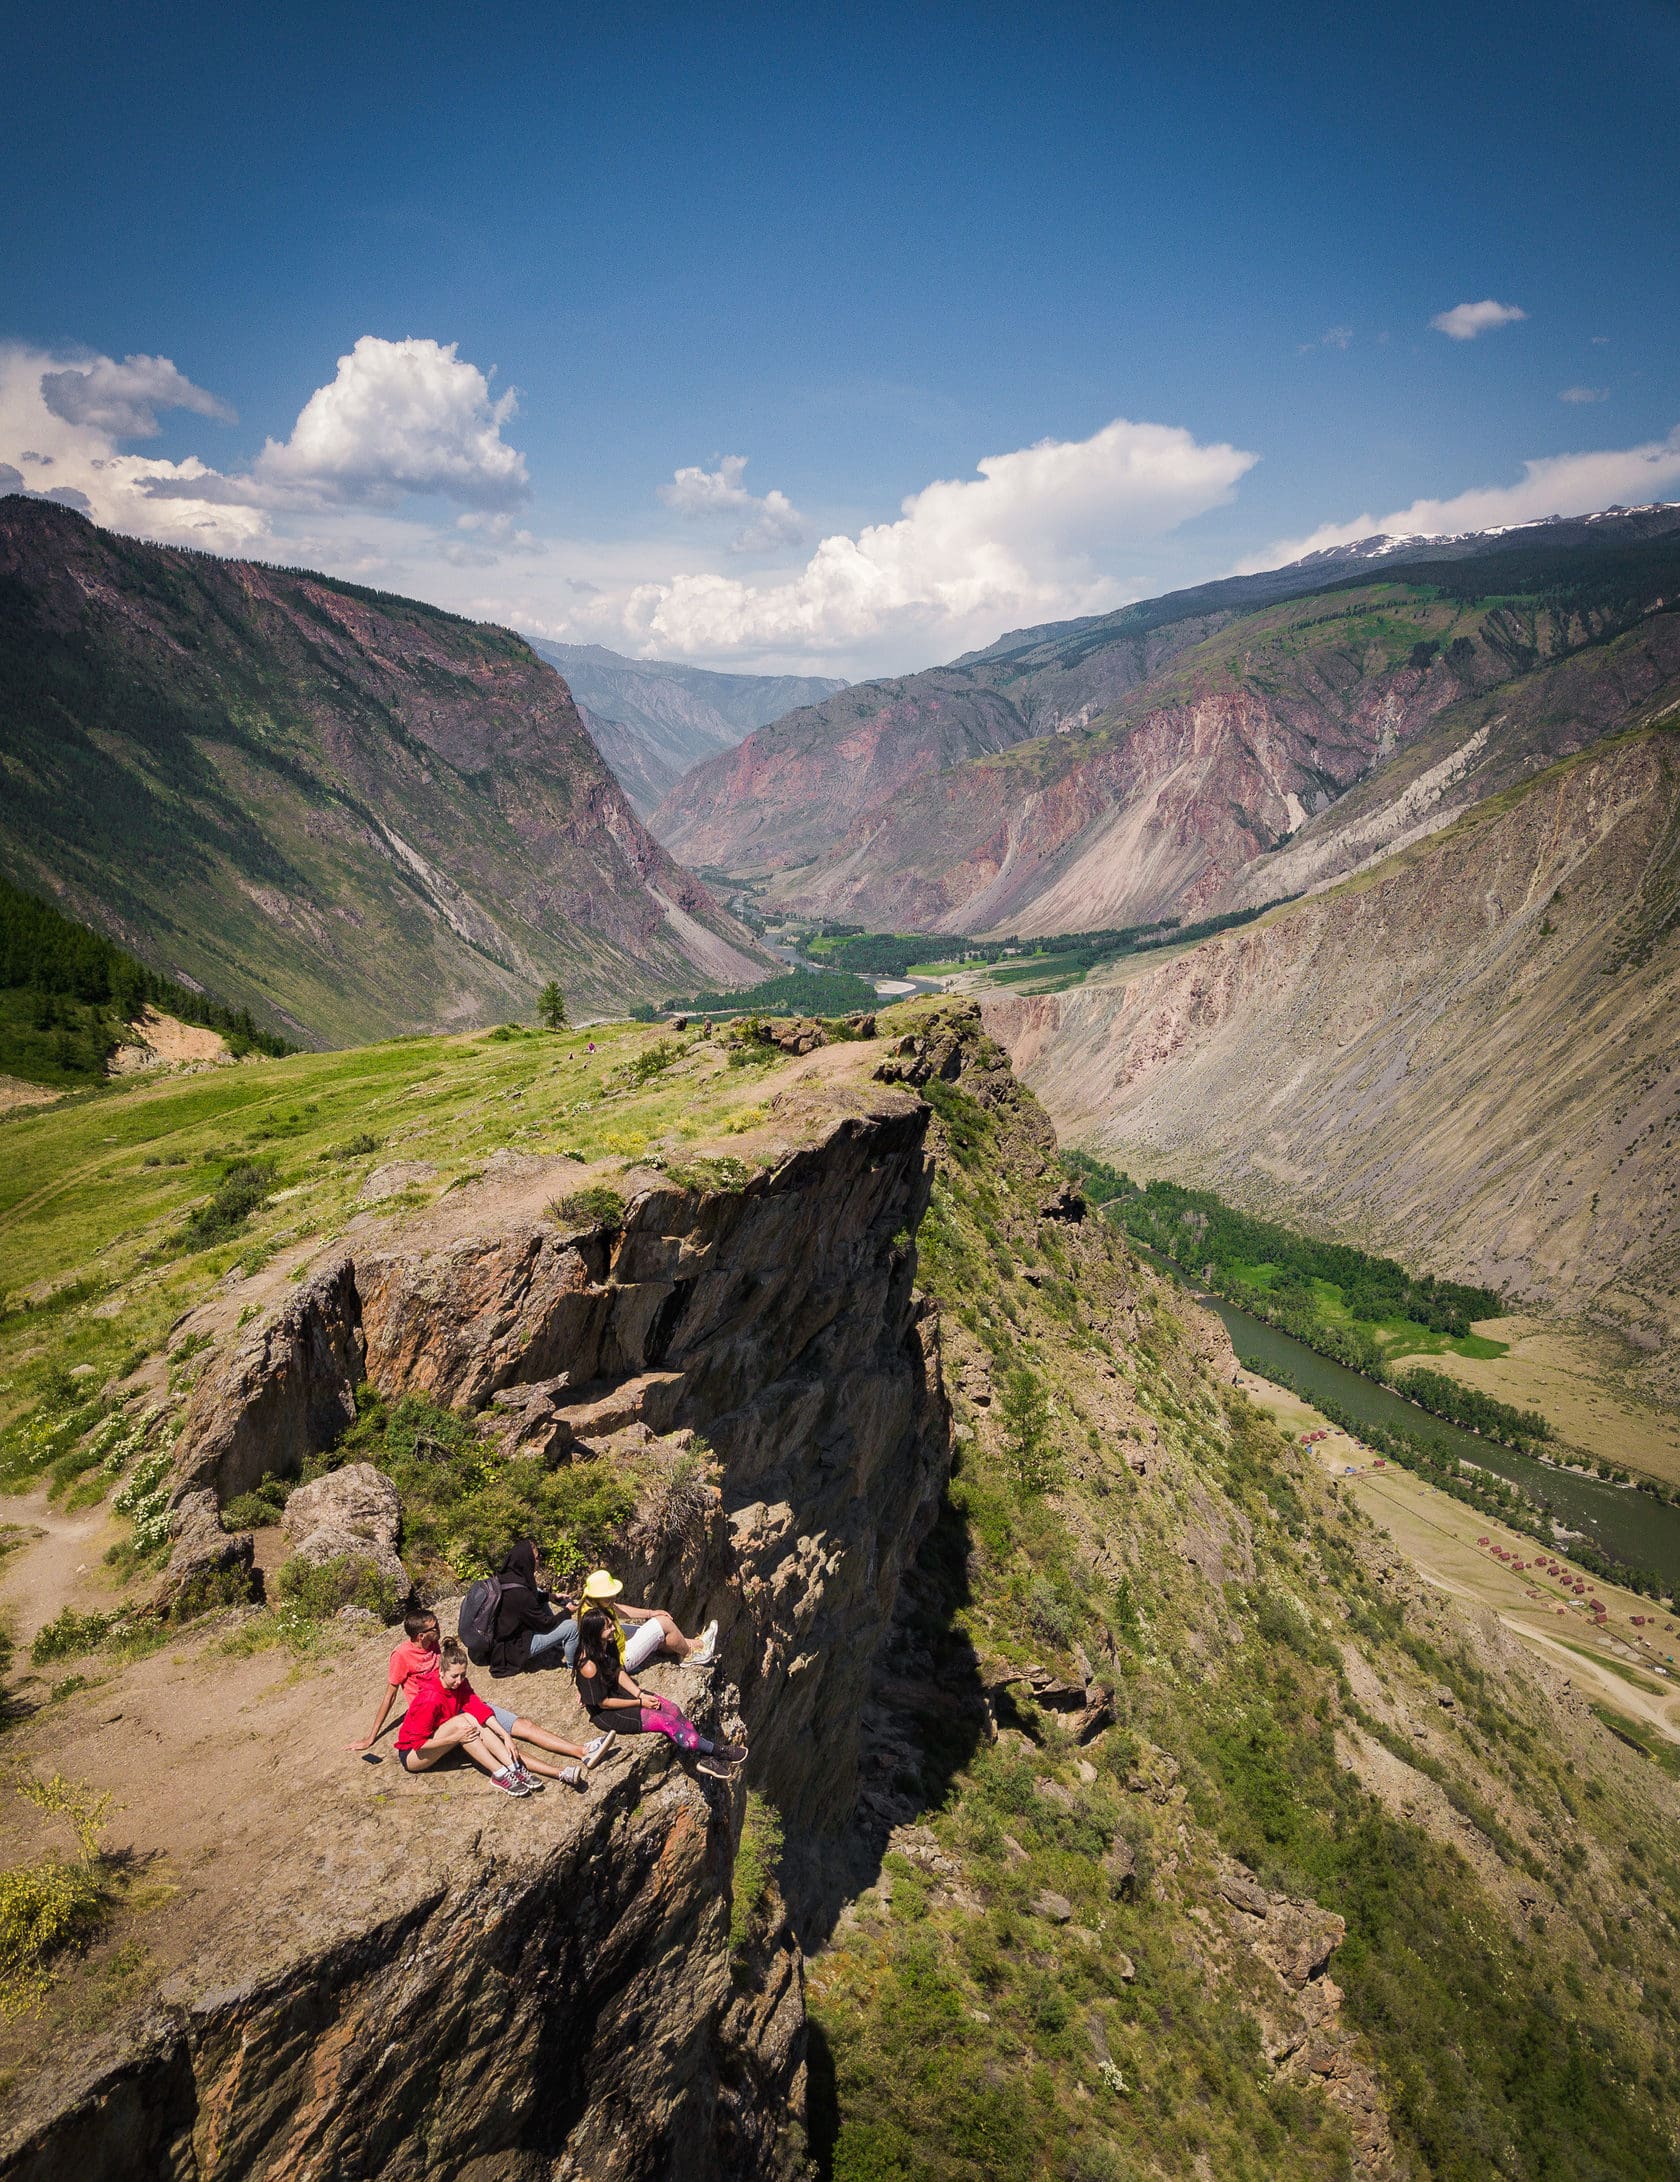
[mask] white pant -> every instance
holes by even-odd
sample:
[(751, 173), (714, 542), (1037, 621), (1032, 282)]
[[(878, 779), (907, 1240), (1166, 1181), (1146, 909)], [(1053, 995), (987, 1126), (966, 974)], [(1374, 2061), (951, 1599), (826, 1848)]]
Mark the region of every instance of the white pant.
[(650, 1618), (635, 1625), (623, 1643), (622, 1660), (625, 1669), (634, 1674), (651, 1661), (661, 1648), (664, 1640), (663, 1628), (658, 1620)]

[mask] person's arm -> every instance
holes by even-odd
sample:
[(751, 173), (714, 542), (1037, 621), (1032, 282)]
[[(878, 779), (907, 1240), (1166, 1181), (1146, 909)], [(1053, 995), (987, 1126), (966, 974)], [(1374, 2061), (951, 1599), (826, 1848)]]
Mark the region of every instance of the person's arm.
[[(633, 1705), (639, 1708), (642, 1699), (629, 1677), (621, 1672), (618, 1685), (621, 1690), (628, 1689), (632, 1695), (611, 1694), (598, 1697), (592, 1706), (584, 1696), (585, 1709), (592, 1712), (604, 1709), (630, 1709)], [(592, 1661), (585, 1661), (578, 1670), (581, 1697), (584, 1680), (593, 1683), (598, 1671)]]
[(655, 1610), (620, 1600), (615, 1602), (619, 1616), (637, 1622), (655, 1618)]
[(400, 1685), (388, 1683), (372, 1728), (364, 1739), (351, 1742), (347, 1747), (353, 1751), (365, 1751), (377, 1740), (383, 1728)]

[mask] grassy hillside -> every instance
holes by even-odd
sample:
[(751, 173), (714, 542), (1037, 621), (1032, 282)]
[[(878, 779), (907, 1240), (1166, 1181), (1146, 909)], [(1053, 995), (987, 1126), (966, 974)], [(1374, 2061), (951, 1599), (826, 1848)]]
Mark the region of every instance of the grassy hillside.
[[(980, 1048), (955, 1086), (934, 1085), (940, 1172), (921, 1240), (922, 1279), (941, 1303), (960, 1454), (949, 1511), (883, 1666), (873, 1838), (885, 1861), (811, 1970), (818, 2169), (842, 2182), (1142, 2182), (1145, 2177), (1593, 2178), (1671, 2177), (1676, 2169), (1674, 1788), (1663, 1768), (1554, 1695), (1491, 1626), (1476, 1626), (1411, 1576), (1353, 1504), (1219, 1376), (1214, 1340), (1099, 1221), (1045, 1217), (1049, 1147), (1037, 1113)], [(1299, 1937), (1320, 1914), (1344, 1921), (1324, 1975)], [(1091, 1699), (1112, 1704), (1113, 1725), (1081, 1728)]]

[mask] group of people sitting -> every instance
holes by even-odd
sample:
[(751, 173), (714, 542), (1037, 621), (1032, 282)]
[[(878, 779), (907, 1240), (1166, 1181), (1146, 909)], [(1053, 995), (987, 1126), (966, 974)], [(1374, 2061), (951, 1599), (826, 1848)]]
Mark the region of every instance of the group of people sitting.
[[(496, 1573), (499, 1590), (490, 1630), (489, 1669), (496, 1679), (553, 1667), (571, 1671), (578, 1697), (597, 1732), (581, 1745), (554, 1734), (517, 1709), (490, 1704), (471, 1688), (468, 1650), (458, 1637), (442, 1638), (436, 1614), (424, 1610), (406, 1616), (404, 1640), (390, 1654), (388, 1680), (370, 1733), (348, 1747), (365, 1754), (380, 1737), (399, 1694), (406, 1700), (396, 1737), (397, 1762), (409, 1773), (425, 1773), (458, 1751), (485, 1771), (496, 1788), (513, 1797), (539, 1793), (551, 1778), (581, 1792), (589, 1774), (612, 1750), (620, 1733), (658, 1732), (712, 1777), (729, 1778), (746, 1758), (744, 1745), (705, 1737), (670, 1699), (643, 1689), (635, 1676), (659, 1653), (703, 1667), (716, 1657), (717, 1623), (689, 1639), (666, 1610), (624, 1602), (621, 1583), (603, 1569), (589, 1575), (576, 1601), (558, 1595), (547, 1583), (534, 1540), (513, 1545)], [(522, 1751), (520, 1745), (571, 1761), (558, 1767)]]

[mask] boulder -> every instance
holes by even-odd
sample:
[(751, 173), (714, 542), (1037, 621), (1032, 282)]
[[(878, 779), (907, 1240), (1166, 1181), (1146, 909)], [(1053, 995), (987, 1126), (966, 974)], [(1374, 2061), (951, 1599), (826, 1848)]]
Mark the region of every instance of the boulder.
[(171, 1557), (151, 1602), (154, 1609), (167, 1614), (192, 1605), (195, 1593), (201, 1595), (213, 1585), (231, 1604), (238, 1595), (249, 1597), (255, 1589), (253, 1574), (254, 1538), (250, 1532), (230, 1534), (222, 1528), (216, 1495), (205, 1488), (185, 1494), (176, 1504), (171, 1519)]
[(351, 1463), (302, 1487), (289, 1496), (280, 1526), (294, 1557), (314, 1565), (341, 1559), (368, 1562), (395, 1588), (398, 1598), (406, 1598), (412, 1586), (396, 1549), (401, 1527), (401, 1500), (394, 1482), (367, 1462)]
[(1217, 1882), (1217, 1891), (1227, 1903), (1249, 1915), (1260, 1918), (1267, 1917), (1271, 1908), (1270, 1896), (1251, 1877), (1239, 1872), (1224, 1874)]
[(1034, 1899), (1031, 1906), (1034, 1915), (1059, 1924), (1066, 1924), (1071, 1921), (1074, 1912), (1071, 1902), (1059, 1893), (1047, 1889), (1040, 1892)]

